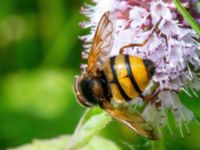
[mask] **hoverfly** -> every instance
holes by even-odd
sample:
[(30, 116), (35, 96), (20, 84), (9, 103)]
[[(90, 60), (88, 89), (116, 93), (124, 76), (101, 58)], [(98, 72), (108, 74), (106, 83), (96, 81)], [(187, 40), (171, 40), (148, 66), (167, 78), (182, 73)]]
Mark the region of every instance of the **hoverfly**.
[(95, 33), (92, 44), (90, 50), (87, 67), (85, 72), (78, 76), (77, 76), (74, 84), (74, 88), (75, 94), (79, 103), (86, 107), (90, 107), (98, 105), (116, 120), (124, 124), (139, 134), (144, 136), (148, 138), (156, 140), (158, 138), (154, 131), (152, 126), (146, 121), (139, 112), (135, 111), (130, 112), (127, 107), (120, 108), (116, 108), (113, 103), (117, 102), (122, 103), (127, 103), (134, 100), (135, 98), (140, 97), (144, 99), (143, 92), (149, 83), (155, 71), (155, 65), (151, 60), (139, 58), (139, 57), (127, 55), (122, 54), (124, 48), (135, 46), (141, 46), (145, 45), (152, 35), (156, 30), (156, 26), (148, 37), (143, 43), (133, 44), (126, 45), (120, 49), (120, 54), (115, 56), (109, 57), (109, 52), (112, 40), (113, 24), (109, 17), (110, 17), (110, 13), (108, 10), (101, 18)]

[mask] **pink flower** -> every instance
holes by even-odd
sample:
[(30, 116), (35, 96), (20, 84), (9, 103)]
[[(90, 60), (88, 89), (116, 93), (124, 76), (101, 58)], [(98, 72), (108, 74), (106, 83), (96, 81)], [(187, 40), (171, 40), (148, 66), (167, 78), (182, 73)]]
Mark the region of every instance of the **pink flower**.
[[(132, 43), (142, 43), (151, 33), (154, 28), (159, 23), (157, 32), (153, 33), (149, 41), (143, 47), (125, 48), (125, 54), (133, 55), (152, 60), (156, 66), (156, 72), (149, 86), (145, 92), (149, 94), (151, 87), (156, 84), (160, 85), (157, 88), (160, 92), (156, 101), (141, 105), (146, 108), (141, 112), (145, 119), (157, 128), (161, 128), (167, 124), (167, 115), (170, 110), (174, 115), (176, 120), (176, 124), (179, 128), (182, 136), (182, 126), (183, 124), (187, 125), (190, 121), (195, 119), (194, 114), (182, 104), (178, 96), (179, 92), (183, 91), (190, 95), (197, 95), (196, 92), (200, 90), (200, 74), (196, 71), (200, 69), (200, 45), (197, 41), (197, 35), (194, 30), (190, 28), (181, 15), (179, 14), (171, 0), (151, 0), (98, 0), (93, 0), (94, 5), (87, 5), (82, 9), (82, 13), (86, 15), (89, 19), (88, 21), (82, 23), (84, 28), (91, 28), (91, 33), (80, 38), (85, 41), (85, 51), (88, 51), (100, 18), (106, 11), (110, 11), (113, 16), (112, 21), (114, 25), (112, 48), (111, 47), (109, 56), (118, 55), (119, 53), (119, 49), (125, 45)], [(194, 0), (183, 0), (182, 3), (196, 19), (198, 22), (200, 19), (200, 14), (196, 8), (196, 4)], [(190, 66), (194, 66), (192, 71)], [(191, 93), (187, 92), (190, 88)], [(159, 111), (157, 105), (159, 102)], [(135, 103), (136, 106), (139, 103)]]

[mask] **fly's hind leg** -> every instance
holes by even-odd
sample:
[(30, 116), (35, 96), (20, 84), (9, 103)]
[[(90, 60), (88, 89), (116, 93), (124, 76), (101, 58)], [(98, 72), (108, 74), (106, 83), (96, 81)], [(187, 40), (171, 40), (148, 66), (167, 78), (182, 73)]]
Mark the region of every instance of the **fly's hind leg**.
[(151, 32), (147, 38), (141, 43), (132, 43), (124, 46), (120, 48), (119, 53), (122, 54), (123, 54), (123, 52), (125, 48), (134, 47), (141, 47), (145, 45), (151, 38), (154, 32), (155, 32), (159, 31), (158, 27), (162, 19), (160, 19), (153, 28), (152, 32)]
[(161, 106), (161, 102), (158, 98), (158, 96), (161, 92), (166, 91), (170, 91), (175, 93), (179, 93), (179, 91), (174, 89), (167, 89), (169, 88), (159, 89), (159, 88), (154, 91), (149, 95), (147, 95), (143, 96), (143, 98), (146, 102), (150, 102), (155, 104), (157, 108)]

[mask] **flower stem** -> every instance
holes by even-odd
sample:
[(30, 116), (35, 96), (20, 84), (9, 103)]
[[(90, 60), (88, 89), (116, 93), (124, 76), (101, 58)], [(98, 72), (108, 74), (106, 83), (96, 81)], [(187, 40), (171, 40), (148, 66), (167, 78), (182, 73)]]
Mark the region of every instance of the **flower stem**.
[(165, 148), (163, 144), (162, 140), (160, 141), (150, 141), (151, 143), (152, 150), (165, 150)]
[(174, 4), (175, 4), (177, 9), (183, 16), (187, 21), (192, 28), (196, 31), (199, 36), (200, 36), (200, 27), (194, 19), (182, 5), (180, 1), (178, 0), (173, 0)]

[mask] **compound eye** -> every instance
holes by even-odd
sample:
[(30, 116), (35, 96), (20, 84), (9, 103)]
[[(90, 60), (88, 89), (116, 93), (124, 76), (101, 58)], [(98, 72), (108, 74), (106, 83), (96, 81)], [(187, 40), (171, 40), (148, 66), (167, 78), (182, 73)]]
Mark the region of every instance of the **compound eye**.
[(80, 81), (80, 90), (86, 101), (92, 106), (96, 105), (98, 104), (98, 100), (96, 96), (95, 95), (94, 90), (93, 86), (94, 88), (94, 80), (90, 78), (87, 78)]
[(81, 85), (82, 79), (82, 77), (81, 76), (77, 76), (74, 83), (74, 90), (76, 97), (76, 98), (78, 102), (79, 103), (83, 106), (87, 107), (91, 107), (94, 105), (90, 103), (89, 103), (87, 99), (86, 99), (82, 93), (82, 89), (80, 85)]

